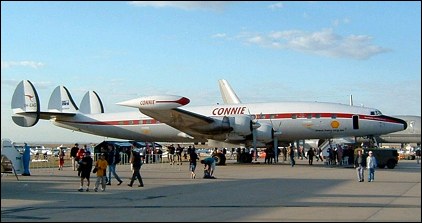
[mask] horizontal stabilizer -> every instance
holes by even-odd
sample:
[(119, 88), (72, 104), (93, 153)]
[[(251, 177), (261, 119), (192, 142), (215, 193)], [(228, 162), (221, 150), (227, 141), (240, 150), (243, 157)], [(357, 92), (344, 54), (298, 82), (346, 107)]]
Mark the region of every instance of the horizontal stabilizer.
[(86, 114), (91, 114), (104, 113), (104, 108), (101, 100), (97, 93), (94, 91), (88, 91), (84, 96), (81, 102), (79, 111)]
[(38, 96), (37, 92), (32, 83), (28, 80), (22, 80), (18, 85), (15, 90), (12, 98), (11, 107), (13, 112), (12, 119), (16, 124), (23, 127), (27, 127), (34, 126), (38, 121), (40, 117), (40, 105)]
[(77, 112), (78, 108), (74, 102), (71, 95), (65, 86), (59, 86), (54, 89), (54, 90), (50, 98), (48, 106), (48, 111), (51, 112), (57, 112), (62, 113), (73, 114)]

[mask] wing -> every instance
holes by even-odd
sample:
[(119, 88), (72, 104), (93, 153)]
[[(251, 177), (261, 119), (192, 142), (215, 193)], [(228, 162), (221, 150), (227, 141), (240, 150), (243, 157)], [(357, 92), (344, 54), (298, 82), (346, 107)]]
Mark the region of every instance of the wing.
[(221, 128), (216, 127), (217, 123), (222, 122), (217, 119), (195, 113), (178, 108), (174, 108), (167, 110), (160, 110), (140, 109), (141, 112), (159, 121), (188, 134), (194, 137), (202, 137), (200, 138), (208, 137), (212, 134), (226, 132)]

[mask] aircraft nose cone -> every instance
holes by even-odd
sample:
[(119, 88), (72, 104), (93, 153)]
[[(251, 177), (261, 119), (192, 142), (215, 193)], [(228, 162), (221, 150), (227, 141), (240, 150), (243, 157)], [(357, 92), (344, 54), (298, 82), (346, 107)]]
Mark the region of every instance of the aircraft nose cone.
[(393, 117), (390, 117), (390, 118), (403, 125), (403, 129), (402, 130), (408, 129), (407, 128), (408, 125), (407, 122), (401, 119)]

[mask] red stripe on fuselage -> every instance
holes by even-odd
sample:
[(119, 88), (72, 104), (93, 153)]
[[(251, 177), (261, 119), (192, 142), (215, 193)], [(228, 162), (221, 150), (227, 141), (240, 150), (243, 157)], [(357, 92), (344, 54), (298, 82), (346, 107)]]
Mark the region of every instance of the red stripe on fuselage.
[[(339, 118), (344, 119), (350, 119), (357, 114), (333, 113), (283, 113), (281, 114), (255, 114), (256, 119), (269, 119), (273, 120), (286, 119), (294, 119), (291, 117), (296, 116), (295, 119), (309, 119), (308, 117), (312, 117), (310, 119), (317, 119), (321, 118), (328, 119), (326, 118), (335, 119)], [(141, 125), (139, 124), (146, 125), (160, 124), (162, 123), (155, 119), (144, 119), (140, 120), (132, 120), (110, 121), (83, 122), (67, 121), (59, 121), (64, 122), (78, 124), (101, 125), (126, 126), (124, 125)], [(369, 120), (400, 124), (401, 123), (394, 119), (389, 119), (387, 116), (383, 116), (358, 115), (360, 120)], [(319, 115), (319, 118), (316, 116)]]

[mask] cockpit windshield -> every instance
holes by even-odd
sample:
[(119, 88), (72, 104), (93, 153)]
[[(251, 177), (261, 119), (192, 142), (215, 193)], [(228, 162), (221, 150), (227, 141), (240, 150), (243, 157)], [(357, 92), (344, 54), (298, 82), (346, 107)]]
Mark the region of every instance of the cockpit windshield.
[(373, 115), (378, 115), (376, 116), (382, 115), (381, 111), (377, 110), (373, 110), (375, 111), (371, 111), (370, 114)]

